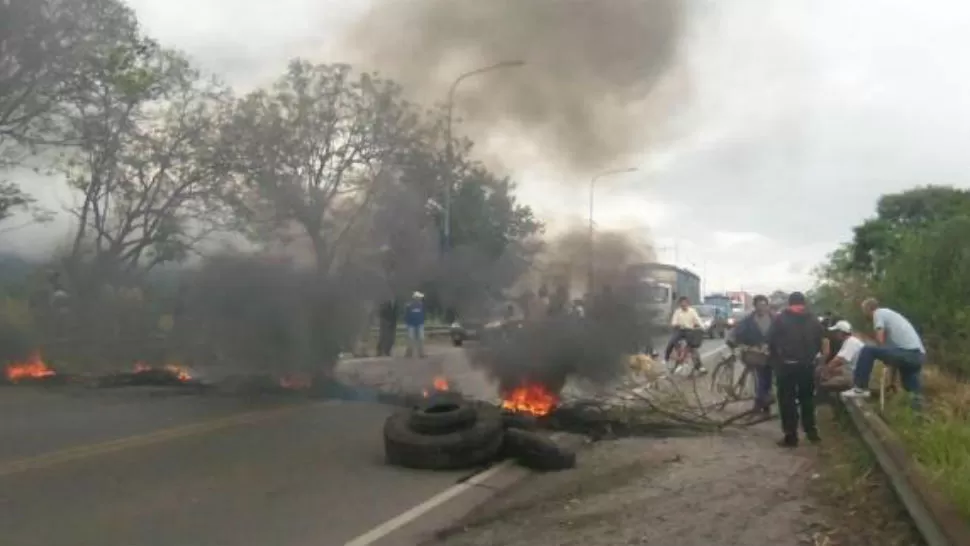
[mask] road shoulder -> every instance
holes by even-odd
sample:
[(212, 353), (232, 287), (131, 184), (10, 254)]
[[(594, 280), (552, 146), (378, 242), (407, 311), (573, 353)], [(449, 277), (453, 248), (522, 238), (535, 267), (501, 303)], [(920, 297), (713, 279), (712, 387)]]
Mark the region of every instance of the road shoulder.
[(763, 546), (812, 544), (825, 522), (807, 488), (814, 475), (814, 454), (809, 446), (795, 451), (780, 450), (774, 443), (777, 423), (768, 423), (738, 434), (672, 439), (627, 439), (599, 443), (582, 453), (576, 470), (529, 477), (426, 544), (440, 546), (530, 546), (575, 545), (589, 546), (642, 543), (706, 546), (712, 544), (739, 544)]

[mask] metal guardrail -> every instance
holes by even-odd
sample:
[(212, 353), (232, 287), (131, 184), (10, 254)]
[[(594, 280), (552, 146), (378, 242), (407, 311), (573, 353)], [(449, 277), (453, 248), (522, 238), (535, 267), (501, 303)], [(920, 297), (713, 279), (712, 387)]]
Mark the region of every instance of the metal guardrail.
[(863, 401), (855, 399), (842, 402), (860, 435), (889, 479), (892, 486), (928, 546), (964, 546), (970, 543), (970, 527), (953, 505), (933, 487), (912, 459), (898, 437), (872, 408)]
[[(450, 326), (440, 325), (442, 326), (425, 326), (425, 335), (430, 336), (445, 335), (450, 333)], [(399, 334), (406, 334), (406, 327), (402, 326), (398, 326), (395, 331)], [(379, 327), (375, 326), (370, 328), (370, 333), (377, 335), (380, 331)]]

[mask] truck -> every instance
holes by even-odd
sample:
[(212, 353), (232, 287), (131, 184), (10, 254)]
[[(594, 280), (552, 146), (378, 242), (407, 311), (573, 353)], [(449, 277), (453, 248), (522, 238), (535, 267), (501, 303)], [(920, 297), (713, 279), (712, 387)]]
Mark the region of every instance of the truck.
[(732, 300), (725, 294), (710, 294), (704, 297), (704, 304), (713, 306), (721, 311), (726, 318), (732, 315)]
[(704, 304), (713, 306), (718, 310), (718, 314), (723, 318), (725, 328), (729, 329), (734, 327), (740, 317), (733, 299), (727, 294), (721, 294), (710, 294), (704, 297)]
[(727, 297), (731, 300), (732, 312), (736, 314), (741, 314), (749, 312), (753, 307), (753, 298), (750, 293), (742, 291), (730, 291), (726, 293)]
[(700, 303), (700, 277), (691, 271), (669, 264), (651, 262), (634, 264), (627, 268), (627, 275), (632, 284), (636, 289), (634, 299), (637, 306), (649, 312), (655, 320), (667, 320), (675, 307), (679, 298), (685, 296), (689, 298), (692, 304)]

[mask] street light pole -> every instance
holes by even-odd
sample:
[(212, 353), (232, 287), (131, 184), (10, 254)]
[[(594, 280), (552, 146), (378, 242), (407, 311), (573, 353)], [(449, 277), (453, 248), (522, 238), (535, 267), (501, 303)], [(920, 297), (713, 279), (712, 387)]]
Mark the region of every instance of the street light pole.
[(518, 67), (525, 65), (525, 61), (517, 60), (505, 61), (466, 72), (458, 76), (451, 85), (447, 98), (446, 107), (446, 129), (445, 170), (445, 193), (443, 239), (443, 251), (451, 248), (451, 209), (453, 182), (452, 178), (453, 164), (453, 156), (452, 129), (455, 94), (460, 83), (470, 77), (486, 73), (498, 69)]
[(595, 185), (598, 179), (608, 176), (619, 174), (635, 172), (638, 168), (626, 168), (606, 171), (600, 173), (592, 177), (589, 186), (589, 233), (588, 280), (587, 291), (589, 296), (593, 297), (594, 283), (594, 207)]

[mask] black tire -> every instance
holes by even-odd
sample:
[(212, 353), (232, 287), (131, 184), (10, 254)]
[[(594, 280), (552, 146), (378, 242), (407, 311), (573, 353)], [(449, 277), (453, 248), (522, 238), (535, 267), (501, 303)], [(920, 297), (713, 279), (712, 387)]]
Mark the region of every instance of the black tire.
[(386, 420), (384, 427), (384, 444), (386, 461), (390, 464), (409, 468), (433, 470), (449, 470), (473, 468), (483, 465), (495, 459), (503, 444), (503, 430), (501, 414), (496, 408), (484, 407), (478, 409), (476, 421), (470, 428), (447, 434), (435, 435), (420, 434), (411, 429), (410, 425), (412, 410), (395, 413)]
[(169, 370), (161, 369), (150, 369), (145, 371), (133, 372), (122, 372), (103, 377), (99, 381), (99, 386), (106, 387), (135, 386), (182, 386), (186, 383), (179, 379), (177, 375)]
[(453, 338), (452, 343), (453, 341), (453, 346), (457, 347), (461, 347), (463, 344), (463, 339), (457, 338)]
[(478, 413), (475, 407), (463, 401), (436, 397), (413, 411), (410, 418), (410, 427), (415, 432), (428, 435), (440, 435), (455, 432), (469, 428), (475, 423)]
[(538, 421), (534, 416), (520, 413), (503, 413), (503, 424), (506, 429), (513, 428), (527, 430), (533, 430), (538, 428)]
[(510, 428), (505, 433), (504, 454), (515, 459), (518, 463), (527, 468), (538, 471), (556, 471), (574, 468), (576, 464), (576, 453), (560, 446), (546, 436), (533, 432), (515, 428)]

